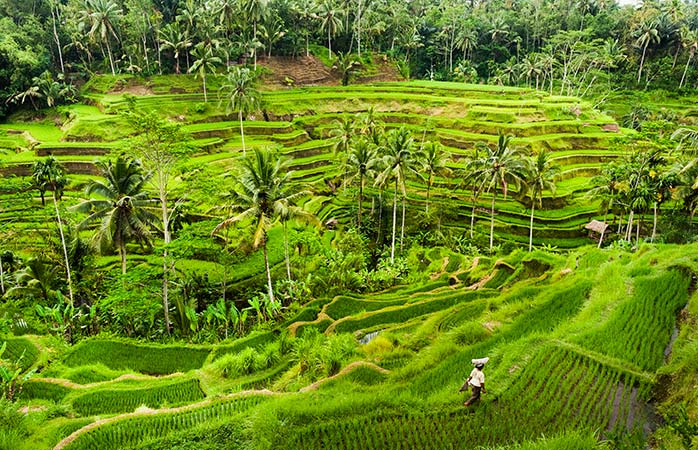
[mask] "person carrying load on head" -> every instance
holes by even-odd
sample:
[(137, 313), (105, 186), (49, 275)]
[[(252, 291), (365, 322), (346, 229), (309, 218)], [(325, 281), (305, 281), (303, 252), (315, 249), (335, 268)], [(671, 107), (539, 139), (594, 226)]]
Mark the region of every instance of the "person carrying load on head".
[(475, 366), (468, 378), (460, 389), (461, 392), (468, 390), (468, 387), (472, 387), (472, 395), (468, 400), (464, 402), (464, 406), (469, 406), (480, 399), (481, 393), (486, 393), (485, 384), (485, 376), (482, 370), (484, 366), (489, 360), (489, 358), (482, 358), (478, 359), (473, 359), (471, 363)]

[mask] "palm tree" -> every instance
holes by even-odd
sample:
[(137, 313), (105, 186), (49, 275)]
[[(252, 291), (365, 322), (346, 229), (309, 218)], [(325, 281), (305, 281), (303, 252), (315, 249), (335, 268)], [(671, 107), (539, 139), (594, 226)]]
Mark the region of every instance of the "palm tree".
[(679, 87), (680, 89), (683, 86), (688, 69), (693, 58), (698, 50), (698, 30), (691, 30), (684, 28), (686, 29), (682, 29), (683, 41), (683, 46), (688, 49), (689, 53), (685, 67), (682, 76)]
[(214, 55), (212, 45), (205, 45), (202, 41), (200, 43), (196, 45), (191, 53), (195, 60), (194, 64), (189, 68), (189, 73), (198, 71), (197, 76), (201, 76), (203, 83), (204, 101), (207, 102), (206, 76), (206, 72), (215, 73), (216, 68), (216, 64), (221, 64), (221, 59)]
[(173, 55), (175, 62), (175, 74), (181, 74), (179, 58), (181, 52), (186, 52), (189, 47), (191, 47), (192, 43), (186, 32), (182, 31), (178, 23), (174, 22), (166, 25), (158, 31), (158, 36), (161, 43), (160, 51), (170, 49), (173, 51)]
[(496, 147), (484, 146), (485, 154), (474, 159), (469, 164), (467, 170), (471, 170), (472, 181), (477, 185), (481, 185), (484, 192), (492, 192), (491, 217), (489, 247), (491, 251), (493, 247), (494, 223), (494, 212), (498, 187), (501, 187), (505, 199), (508, 192), (509, 185), (513, 184), (517, 187), (524, 183), (525, 175), (525, 150), (510, 145), (512, 136), (500, 133)]
[(332, 49), (331, 42), (332, 36), (343, 30), (344, 26), (341, 17), (343, 12), (335, 6), (332, 0), (325, 0), (318, 6), (317, 15), (321, 21), (320, 30), (321, 32), (326, 31), (328, 40), (328, 58), (332, 59)]
[(436, 176), (446, 175), (451, 172), (446, 165), (450, 158), (450, 154), (444, 150), (442, 145), (437, 142), (429, 142), (423, 147), (422, 160), (423, 171), (427, 174), (427, 191), (425, 213), (429, 214), (430, 190), (433, 185), (435, 175)]
[(97, 164), (105, 180), (93, 180), (87, 185), (86, 192), (88, 196), (95, 195), (99, 198), (86, 200), (75, 207), (77, 211), (90, 214), (78, 227), (83, 229), (94, 222), (100, 221), (100, 225), (94, 238), (99, 249), (106, 249), (113, 245), (117, 247), (121, 260), (122, 275), (126, 273), (126, 243), (133, 239), (142, 242), (149, 243), (151, 235), (149, 226), (157, 221), (157, 209), (144, 190), (150, 176), (143, 174), (140, 164), (134, 160), (128, 160), (120, 156), (114, 161), (99, 161)]
[(405, 211), (406, 189), (406, 179), (409, 172), (416, 173), (417, 156), (413, 150), (414, 142), (409, 132), (404, 126), (399, 129), (390, 131), (387, 136), (384, 149), (385, 153), (383, 157), (384, 171), (377, 177), (376, 184), (384, 186), (392, 179), (394, 183), (393, 218), (391, 245), (391, 263), (394, 263), (397, 215), (397, 200), (398, 190), (400, 190), (402, 197), (402, 213), (401, 236), (401, 245), (404, 235)]
[(62, 196), (62, 192), (68, 181), (64, 174), (63, 168), (55, 157), (49, 156), (43, 161), (38, 161), (34, 163), (32, 173), (32, 178), (39, 188), (41, 192), (42, 205), (45, 205), (44, 200), (44, 192), (51, 189), (53, 202), (56, 215), (66, 268), (67, 279), (70, 303), (74, 305), (70, 264), (64, 231), (60, 213), (57, 202)]
[(231, 211), (238, 211), (238, 214), (223, 221), (214, 228), (212, 234), (241, 221), (251, 219), (254, 223), (253, 245), (256, 249), (261, 245), (263, 249), (269, 299), (274, 303), (274, 296), (267, 249), (268, 233), (275, 219), (285, 214), (298, 199), (308, 193), (304, 192), (294, 192), (290, 183), (291, 172), (286, 171), (287, 163), (270, 151), (265, 149), (255, 149), (252, 157), (244, 160), (241, 174), (238, 179), (239, 189), (233, 193), (230, 207)]
[(48, 303), (55, 294), (54, 288), (56, 281), (58, 267), (42, 257), (34, 257), (27, 260), (25, 266), (16, 273), (16, 285), (7, 291), (5, 295), (10, 298), (13, 294), (26, 295), (39, 295)]
[[(608, 213), (612, 208), (615, 200), (619, 193), (621, 185), (623, 172), (618, 165), (611, 163), (603, 168), (602, 173), (592, 178), (590, 183), (595, 187), (587, 192), (587, 197), (600, 199), (602, 208), (604, 208), (604, 225), (607, 221)], [(597, 248), (601, 248), (605, 233), (605, 228), (601, 234)]]
[[(247, 22), (253, 22), (253, 39), (257, 39), (257, 28), (258, 24), (266, 15), (268, 11), (268, 0), (242, 0), (241, 5), (243, 14)], [(257, 66), (257, 54), (256, 49), (253, 49), (254, 66), (255, 70)]]
[(243, 151), (243, 156), (246, 156), (246, 149), (244, 136), (243, 115), (258, 110), (261, 103), (261, 95), (256, 86), (256, 74), (247, 68), (235, 67), (227, 73), (227, 82), (221, 88), (218, 94), (227, 100), (226, 107), (226, 115), (234, 111), (238, 112)]
[(309, 24), (311, 20), (315, 15), (315, 10), (317, 6), (313, 0), (294, 0), (291, 6), (292, 10), (297, 19), (294, 21), (295, 25), (299, 27), (305, 39), (305, 44), (306, 56), (309, 56), (309, 36), (311, 30)]
[(113, 56), (110, 43), (110, 35), (118, 41), (119, 39), (116, 31), (116, 27), (123, 14), (117, 3), (111, 0), (88, 0), (87, 4), (91, 26), (88, 35), (93, 36), (97, 35), (107, 48), (112, 74), (115, 75), (115, 69)]
[(529, 252), (532, 250), (534, 212), (536, 203), (542, 208), (542, 195), (545, 190), (549, 190), (554, 193), (556, 185), (554, 181), (557, 174), (557, 167), (553, 166), (550, 157), (550, 152), (542, 151), (535, 157), (528, 161), (530, 165), (525, 175), (525, 180), (531, 199), (531, 209), (529, 239)]
[(636, 38), (635, 45), (642, 48), (642, 54), (638, 72), (638, 77), (637, 82), (640, 82), (647, 49), (652, 42), (659, 44), (661, 39), (656, 21), (648, 19), (645, 19), (635, 31), (634, 34)]
[(379, 163), (376, 148), (365, 139), (358, 139), (352, 147), (347, 159), (348, 182), (357, 177), (359, 178), (358, 217), (358, 229), (361, 230), (363, 192), (365, 179), (368, 177), (374, 176)]

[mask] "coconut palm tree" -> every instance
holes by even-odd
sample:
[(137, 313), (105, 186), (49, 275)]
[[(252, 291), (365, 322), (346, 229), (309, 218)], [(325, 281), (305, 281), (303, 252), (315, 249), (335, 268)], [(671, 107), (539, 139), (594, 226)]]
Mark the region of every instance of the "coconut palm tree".
[(77, 211), (90, 214), (78, 227), (85, 228), (96, 221), (100, 223), (93, 240), (101, 251), (116, 245), (121, 259), (122, 274), (126, 274), (126, 244), (131, 240), (149, 243), (151, 237), (150, 226), (157, 221), (157, 208), (144, 190), (150, 176), (144, 174), (138, 162), (120, 156), (114, 161), (98, 161), (97, 165), (105, 180), (93, 180), (86, 187), (86, 194), (97, 198), (86, 200), (75, 207)]
[[(242, 0), (241, 3), (242, 12), (247, 22), (252, 22), (253, 26), (253, 39), (257, 39), (257, 33), (258, 23), (264, 19), (268, 12), (268, 0)], [(253, 49), (254, 64), (254, 68), (257, 69), (257, 54), (256, 49)]]
[(88, 0), (86, 4), (91, 27), (88, 33), (91, 36), (98, 36), (100, 40), (104, 43), (107, 49), (112, 75), (115, 75), (114, 59), (110, 43), (111, 37), (118, 41), (119, 39), (116, 29), (124, 11), (119, 7), (118, 3), (111, 0)]
[(689, 30), (687, 27), (682, 30), (682, 37), (683, 46), (688, 49), (689, 54), (687, 60), (682, 76), (680, 83), (679, 88), (682, 88), (685, 80), (688, 69), (693, 58), (698, 50), (698, 30)]
[(558, 171), (557, 167), (553, 166), (550, 157), (550, 153), (542, 150), (536, 157), (529, 160), (529, 166), (525, 176), (525, 183), (531, 198), (531, 209), (529, 239), (529, 252), (532, 251), (534, 212), (536, 204), (542, 208), (542, 195), (545, 190), (549, 190), (554, 194), (556, 185), (554, 181)]
[(525, 151), (520, 148), (511, 146), (512, 136), (500, 133), (496, 147), (484, 146), (485, 154), (470, 161), (466, 170), (470, 170), (473, 183), (481, 185), (484, 192), (492, 192), (489, 249), (493, 249), (494, 221), (494, 216), (497, 191), (501, 187), (505, 199), (511, 183), (518, 187), (525, 183)]
[(423, 146), (422, 157), (422, 169), (427, 175), (427, 191), (425, 211), (427, 215), (429, 213), (430, 195), (430, 191), (434, 181), (435, 176), (449, 175), (450, 171), (446, 165), (450, 160), (450, 154), (444, 150), (442, 145), (437, 142), (428, 142)]
[(204, 97), (204, 101), (207, 103), (206, 72), (215, 73), (216, 69), (216, 64), (221, 64), (222, 60), (218, 57), (214, 55), (213, 49), (211, 45), (205, 45), (202, 41), (196, 45), (191, 53), (195, 60), (194, 64), (189, 68), (189, 73), (198, 72), (197, 76), (202, 78)]
[(187, 33), (181, 29), (179, 23), (174, 22), (166, 25), (158, 31), (158, 37), (160, 41), (160, 51), (171, 49), (173, 52), (175, 63), (174, 69), (176, 74), (181, 74), (179, 57), (182, 52), (186, 52), (192, 44), (192, 42)]
[(635, 41), (635, 45), (640, 48), (642, 48), (642, 54), (639, 67), (637, 83), (640, 82), (645, 59), (647, 49), (651, 43), (655, 43), (659, 44), (661, 40), (659, 33), (657, 22), (653, 20), (647, 19), (640, 23), (639, 27), (634, 31)]
[(55, 157), (49, 155), (46, 160), (34, 162), (32, 173), (32, 178), (39, 188), (41, 192), (42, 205), (45, 205), (44, 200), (44, 192), (51, 189), (54, 208), (59, 229), (59, 233), (65, 261), (70, 304), (74, 305), (71, 273), (67, 247), (65, 236), (63, 228), (63, 224), (58, 206), (58, 201), (62, 196), (62, 192), (68, 181), (65, 176), (63, 168)]
[(43, 257), (34, 257), (27, 260), (25, 266), (16, 273), (16, 285), (7, 291), (5, 295), (9, 297), (13, 295), (30, 295), (42, 297), (47, 304), (54, 296), (58, 267)]
[(219, 97), (226, 100), (226, 115), (237, 110), (239, 120), (243, 151), (243, 156), (246, 156), (246, 150), (244, 134), (243, 115), (258, 110), (261, 104), (261, 95), (256, 86), (256, 74), (247, 68), (236, 67), (228, 72), (226, 82), (221, 88), (219, 92)]
[(332, 59), (332, 45), (331, 47), (332, 36), (336, 35), (339, 32), (343, 31), (344, 27), (342, 20), (343, 13), (341, 9), (337, 8), (332, 0), (324, 0), (319, 6), (317, 12), (317, 17), (321, 20), (320, 29), (321, 32), (326, 32), (328, 40), (328, 58)]
[(376, 179), (376, 183), (384, 187), (390, 180), (394, 180), (393, 217), (391, 247), (391, 263), (394, 263), (396, 234), (397, 212), (397, 203), (398, 189), (401, 193), (402, 203), (401, 246), (404, 236), (405, 211), (406, 191), (406, 181), (407, 177), (410, 172), (417, 174), (417, 169), (418, 153), (414, 151), (414, 142), (409, 132), (404, 126), (399, 129), (390, 131), (387, 136), (384, 148), (384, 154), (383, 158), (384, 170)]
[(287, 162), (281, 159), (274, 153), (267, 149), (255, 149), (252, 157), (244, 160), (241, 174), (237, 180), (239, 187), (232, 195), (230, 210), (239, 214), (228, 218), (217, 225), (213, 230), (212, 234), (239, 222), (251, 219), (254, 225), (253, 244), (255, 248), (262, 246), (270, 301), (275, 302), (267, 250), (268, 232), (274, 221), (289, 210), (299, 198), (307, 194), (306, 192), (294, 192), (291, 183), (291, 172), (286, 170)]
[[(588, 197), (594, 199), (599, 199), (601, 202), (601, 206), (604, 210), (604, 216), (603, 223), (607, 222), (608, 213), (612, 208), (620, 189), (623, 176), (622, 171), (618, 165), (611, 163), (603, 168), (602, 173), (592, 178), (591, 183), (594, 187), (586, 193)], [(605, 233), (605, 228), (601, 234), (597, 248), (601, 248)]]
[(352, 146), (347, 159), (346, 170), (348, 174), (348, 182), (357, 177), (359, 178), (358, 213), (357, 221), (359, 231), (361, 228), (363, 192), (365, 181), (367, 177), (375, 176), (380, 160), (378, 159), (376, 148), (365, 139), (358, 139)]

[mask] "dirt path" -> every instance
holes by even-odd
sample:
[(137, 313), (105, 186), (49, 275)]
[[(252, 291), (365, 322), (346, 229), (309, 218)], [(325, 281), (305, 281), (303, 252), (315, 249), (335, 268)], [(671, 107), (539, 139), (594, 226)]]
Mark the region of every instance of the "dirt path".
[(354, 370), (359, 367), (365, 367), (370, 368), (379, 372), (383, 374), (389, 374), (390, 371), (374, 364), (366, 361), (356, 361), (351, 363), (334, 375), (317, 381), (305, 387), (300, 389), (300, 393), (307, 392), (317, 390), (320, 386), (328, 382), (338, 378)]
[(178, 377), (184, 374), (180, 372), (177, 372), (172, 374), (156, 377), (146, 375), (130, 374), (125, 374), (111, 380), (86, 384), (79, 384), (66, 379), (56, 378), (35, 378), (32, 380), (37, 381), (61, 385), (68, 388), (75, 389), (88, 389), (107, 385), (126, 380), (140, 380), (144, 381), (158, 379), (164, 379)]

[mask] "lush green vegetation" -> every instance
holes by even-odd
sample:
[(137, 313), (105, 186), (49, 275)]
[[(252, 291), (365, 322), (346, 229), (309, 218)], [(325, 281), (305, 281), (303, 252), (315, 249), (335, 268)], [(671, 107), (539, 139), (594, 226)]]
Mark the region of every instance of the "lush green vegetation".
[[(608, 4), (409, 2), (270, 1), (149, 3), (69, 0), (66, 4), (0, 5), (0, 323), (0, 449), (437, 448), (657, 448), (673, 450), (695, 448), (698, 431), (696, 320), (696, 187), (695, 4), (646, 2), (636, 8)], [(476, 358), (487, 356), (487, 392), (477, 406), (464, 411), (458, 390)]]

